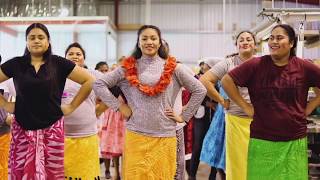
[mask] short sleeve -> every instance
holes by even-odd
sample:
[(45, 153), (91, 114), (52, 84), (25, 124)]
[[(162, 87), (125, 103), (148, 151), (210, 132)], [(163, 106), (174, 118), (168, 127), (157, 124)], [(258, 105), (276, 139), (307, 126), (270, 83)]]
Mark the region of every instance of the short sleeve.
[(231, 77), (237, 86), (244, 87), (248, 87), (251, 79), (254, 75), (255, 72), (257, 68), (257, 66), (260, 60), (260, 58), (254, 58), (254, 59), (247, 61), (238, 66), (232, 70), (228, 73)]
[(67, 78), (72, 71), (74, 69), (75, 65), (73, 62), (66, 59), (62, 57), (58, 56), (54, 56), (54, 58), (56, 58), (57, 63), (58, 67), (57, 67), (59, 71), (63, 78)]
[(2, 64), (1, 67), (2, 72), (9, 78), (11, 78), (15, 76), (16, 75), (16, 71), (18, 66), (17, 67), (18, 63), (17, 65), (19, 59), (18, 58), (15, 58), (11, 59)]
[(228, 67), (227, 60), (222, 60), (224, 61), (221, 61), (212, 67), (209, 71), (219, 78), (221, 80), (224, 75), (227, 74), (228, 70)]
[(97, 70), (89, 70), (91, 69), (88, 70), (91, 75), (97, 79), (101, 78), (103, 75), (104, 74)]

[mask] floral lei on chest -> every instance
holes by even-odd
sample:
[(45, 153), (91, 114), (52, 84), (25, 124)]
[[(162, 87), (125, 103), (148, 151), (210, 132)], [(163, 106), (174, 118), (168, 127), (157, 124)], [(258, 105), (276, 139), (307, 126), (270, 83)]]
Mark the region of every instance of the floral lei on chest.
[(136, 59), (133, 57), (129, 57), (123, 61), (122, 67), (126, 70), (125, 73), (125, 77), (129, 82), (132, 86), (136, 87), (143, 93), (149, 96), (154, 96), (165, 91), (165, 90), (170, 83), (172, 78), (171, 78), (174, 72), (176, 65), (177, 65), (176, 60), (174, 57), (168, 57), (164, 66), (164, 69), (162, 74), (159, 80), (154, 86), (150, 86), (142, 84), (138, 78), (136, 64)]

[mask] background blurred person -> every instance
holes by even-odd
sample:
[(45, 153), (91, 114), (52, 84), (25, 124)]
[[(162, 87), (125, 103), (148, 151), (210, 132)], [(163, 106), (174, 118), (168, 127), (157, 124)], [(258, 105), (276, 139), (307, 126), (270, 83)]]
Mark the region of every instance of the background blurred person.
[[(212, 123), (203, 143), (203, 150), (201, 154), (201, 160), (218, 169), (219, 175), (223, 180), (225, 177), (225, 173), (227, 179), (246, 180), (247, 168), (247, 155), (249, 139), (251, 118), (237, 105), (233, 101), (229, 101), (222, 88), (220, 88), (220, 94), (215, 88), (217, 84), (222, 78), (226, 74), (234, 68), (251, 59), (254, 57), (256, 46), (254, 34), (249, 31), (242, 31), (237, 35), (235, 44), (238, 52), (228, 57), (227, 59), (220, 62), (214, 66), (206, 73), (202, 76), (200, 80), (208, 90), (208, 96), (220, 103), (219, 104)], [(250, 103), (250, 99), (248, 89), (243, 87), (237, 87), (240, 91), (242, 96), (246, 102)], [(226, 110), (226, 115), (224, 112), (224, 107)]]
[[(98, 134), (97, 124), (97, 120), (95, 112), (96, 104), (96, 97), (93, 91), (84, 101), (76, 110), (64, 119), (65, 135), (65, 177), (68, 179), (99, 179), (100, 174), (99, 155), (99, 146), (97, 132)], [(75, 42), (68, 46), (65, 52), (65, 57), (74, 63), (79, 67), (83, 67), (85, 62), (86, 53), (80, 44)], [(70, 103), (80, 89), (81, 85), (71, 80), (67, 80), (65, 86), (63, 93), (62, 103), (66, 104)], [(85, 69), (90, 74), (95, 78), (99, 78), (102, 74), (101, 72)]]
[[(222, 80), (222, 84), (227, 94), (249, 117), (254, 117), (250, 129), (250, 139), (248, 155), (248, 180), (287, 179), (308, 179), (307, 138), (307, 127), (306, 118), (319, 103), (320, 98), (316, 98), (307, 103), (307, 98), (309, 87), (320, 87), (320, 68), (313, 64), (309, 61), (301, 59), (295, 56), (296, 38), (294, 29), (290, 26), (285, 24), (278, 24), (272, 30), (268, 42), (270, 55), (255, 58), (237, 67), (224, 76)], [(252, 105), (247, 102), (240, 94), (236, 86), (246, 87), (248, 88)]]

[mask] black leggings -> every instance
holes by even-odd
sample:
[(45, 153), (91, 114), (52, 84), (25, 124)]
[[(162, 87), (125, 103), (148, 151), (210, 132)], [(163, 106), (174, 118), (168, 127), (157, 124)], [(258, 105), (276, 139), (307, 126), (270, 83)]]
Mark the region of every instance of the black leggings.
[(203, 118), (199, 119), (194, 119), (193, 133), (193, 137), (192, 154), (190, 162), (190, 176), (192, 177), (196, 177), (197, 172), (199, 163), (200, 161), (200, 155), (202, 147), (203, 140), (210, 126), (211, 119), (210, 115), (206, 114)]

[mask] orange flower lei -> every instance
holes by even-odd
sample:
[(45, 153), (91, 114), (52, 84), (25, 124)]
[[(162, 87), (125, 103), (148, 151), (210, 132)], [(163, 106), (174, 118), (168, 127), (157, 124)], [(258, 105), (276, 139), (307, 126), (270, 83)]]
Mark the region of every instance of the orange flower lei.
[(173, 57), (169, 57), (165, 63), (163, 72), (158, 82), (154, 86), (150, 86), (142, 84), (138, 78), (136, 64), (136, 59), (133, 57), (129, 57), (123, 61), (122, 67), (126, 69), (125, 76), (126, 80), (127, 79), (131, 85), (137, 87), (140, 91), (149, 96), (154, 96), (158, 94), (159, 93), (164, 92), (168, 85), (170, 84), (172, 75), (174, 72), (176, 65), (176, 59)]

